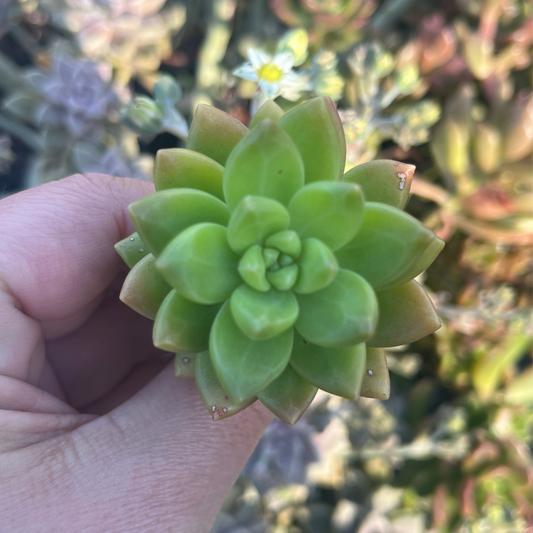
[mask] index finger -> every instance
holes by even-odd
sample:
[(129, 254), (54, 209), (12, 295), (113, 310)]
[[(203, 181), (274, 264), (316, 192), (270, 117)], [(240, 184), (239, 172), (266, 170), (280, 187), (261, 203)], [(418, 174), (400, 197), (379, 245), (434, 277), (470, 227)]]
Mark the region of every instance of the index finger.
[(23, 374), (29, 371), (30, 361), (44, 353), (42, 346), (42, 324), (51, 321), (57, 324), (63, 322), (72, 330), (84, 319), (84, 312), (103, 292), (120, 270), (121, 260), (112, 246), (134, 231), (127, 210), (129, 204), (153, 191), (153, 185), (135, 180), (94, 174), (85, 176), (77, 175), (11, 196), (0, 201), (0, 374), (26, 379)]

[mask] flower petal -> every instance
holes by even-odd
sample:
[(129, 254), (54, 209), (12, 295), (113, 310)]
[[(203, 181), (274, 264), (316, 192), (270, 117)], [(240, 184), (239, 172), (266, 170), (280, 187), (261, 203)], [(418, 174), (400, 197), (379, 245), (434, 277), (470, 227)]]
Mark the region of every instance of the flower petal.
[(155, 346), (166, 351), (184, 353), (197, 353), (207, 350), (209, 345), (209, 336), (212, 325), (221, 305), (206, 306), (192, 302), (173, 290), (166, 297), (158, 311), (153, 330), (153, 341)]
[(319, 239), (331, 249), (335, 250), (350, 242), (359, 230), (363, 221), (364, 203), (363, 197), (360, 187), (356, 184), (337, 182), (317, 182), (305, 186), (294, 195), (289, 204), (288, 208), (291, 219), (290, 228), (297, 231), (302, 239), (311, 238)]
[(174, 188), (188, 188), (200, 190), (212, 195), (219, 199), (224, 200), (222, 185), (223, 168), (220, 164), (204, 155), (187, 149), (173, 148), (159, 150), (156, 155), (154, 171), (154, 183), (157, 191)]
[(187, 140), (187, 148), (196, 152), (202, 153), (222, 165), (225, 165), (229, 155), (242, 138), (248, 134), (249, 130), (239, 121), (228, 114), (210, 105), (200, 104), (195, 111)]
[(240, 402), (232, 401), (220, 382), (213, 366), (209, 352), (205, 352), (198, 355), (196, 359), (195, 370), (196, 385), (204, 404), (215, 421), (227, 417), (231, 416), (241, 411), (256, 401), (257, 397), (252, 397)]
[(207, 305), (220, 303), (229, 298), (231, 294), (242, 282), (237, 270), (239, 258), (229, 247), (227, 243), (227, 229), (219, 225), (210, 223), (205, 223), (193, 226), (179, 234), (167, 247), (157, 262), (157, 268), (168, 282), (184, 297), (196, 303)]
[(218, 199), (202, 191), (190, 189), (169, 189), (148, 196), (131, 204), (129, 210), (133, 222), (146, 248), (155, 255), (160, 255), (171, 240), (188, 227), (203, 222), (212, 222), (218, 224), (226, 225), (229, 220), (229, 212), (226, 205)]
[(251, 62), (245, 63), (233, 70), (233, 75), (240, 78), (252, 81), (258, 81), (258, 78), (256, 70), (253, 66)]
[(231, 310), (234, 321), (243, 333), (253, 340), (265, 340), (277, 336), (293, 326), (298, 316), (298, 302), (292, 292), (271, 289), (266, 292), (259, 292), (243, 284), (231, 296)]
[(305, 183), (317, 181), (335, 181), (341, 178), (345, 166), (346, 152), (346, 144), (342, 124), (332, 101), (327, 98), (314, 98), (292, 109), (279, 119), (278, 123), (291, 137), (298, 149), (302, 157), (305, 169)]
[(304, 182), (303, 165), (299, 152), (290, 138), (281, 128), (267, 119), (252, 130), (236, 147), (229, 158), (224, 171), (223, 182), (224, 195), (230, 209), (234, 209), (246, 196), (253, 195), (275, 199), (286, 206), (296, 191), (301, 188)]
[(299, 316), (295, 326), (298, 332), (307, 340), (320, 346), (333, 347), (346, 347), (361, 343), (372, 337), (374, 333), (378, 315), (378, 306), (375, 294), (369, 284), (360, 276), (353, 272), (340, 269), (333, 282), (324, 289), (310, 294), (297, 294), (297, 298), (300, 308)]
[(434, 332), (441, 327), (441, 323), (433, 304), (426, 291), (414, 280), (406, 284), (395, 288), (377, 292), (379, 308), (379, 319), (375, 334), (367, 343), (368, 346), (377, 347), (388, 347), (404, 345), (420, 339)]
[(261, 341), (253, 341), (243, 333), (236, 324), (232, 316), (229, 302), (226, 302), (215, 319), (210, 338), (210, 352), (213, 365), (224, 389), (235, 402), (242, 402), (255, 396), (281, 374), (289, 362), (293, 340), (293, 330), (290, 328), (285, 332), (270, 339)]
[(428, 267), (445, 244), (417, 220), (404, 212), (384, 204), (365, 202), (363, 223), (360, 230), (352, 241), (335, 252), (341, 267), (358, 272), (377, 290), (383, 290), (405, 284)]
[(252, 65), (256, 70), (265, 64), (271, 62), (271, 56), (262, 50), (258, 48), (250, 47), (247, 51), (247, 55)]
[(259, 400), (272, 412), (285, 423), (293, 425), (298, 421), (311, 403), (319, 389), (302, 379), (298, 373), (289, 365), (282, 374), (262, 391), (258, 395)]
[(360, 390), (366, 366), (366, 350), (364, 342), (359, 344), (345, 348), (325, 348), (304, 340), (300, 335), (295, 335), (293, 351), (290, 364), (303, 379), (327, 392), (350, 399), (359, 399)]

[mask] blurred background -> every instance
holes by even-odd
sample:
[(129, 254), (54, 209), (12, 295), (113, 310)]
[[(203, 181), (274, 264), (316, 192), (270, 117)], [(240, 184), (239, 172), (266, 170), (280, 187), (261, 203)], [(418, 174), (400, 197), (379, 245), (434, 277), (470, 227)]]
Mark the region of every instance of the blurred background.
[(329, 96), (336, 103), (344, 123), (348, 152), (347, 168), (379, 157), (401, 160), (418, 166), (407, 209), (448, 243), (423, 278), (444, 323), (435, 335), (388, 352), (392, 397), (387, 401), (364, 399), (354, 402), (320, 392), (304, 418), (293, 427), (276, 420), (269, 428), (227, 500), (211, 533), (533, 533), (533, 427), (532, 304), (533, 182), (532, 173), (533, 119), (532, 77), (533, 3), (521, 0), (0, 0), (0, 196), (79, 172), (100, 172), (150, 181), (154, 155), (159, 148), (184, 146), (194, 109), (201, 102), (213, 104), (245, 122), (269, 96), (285, 109), (314, 96)]

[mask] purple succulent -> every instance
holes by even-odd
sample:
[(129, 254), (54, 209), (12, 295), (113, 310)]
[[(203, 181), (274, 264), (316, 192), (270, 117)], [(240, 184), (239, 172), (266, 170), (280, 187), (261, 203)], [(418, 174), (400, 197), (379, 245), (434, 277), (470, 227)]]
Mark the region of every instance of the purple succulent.
[(38, 89), (45, 101), (40, 108), (40, 121), (44, 124), (51, 126), (64, 126), (74, 138), (80, 138), (102, 132), (104, 123), (109, 120), (114, 121), (118, 120), (118, 112), (119, 102), (110, 82), (110, 76), (98, 65), (90, 61), (78, 61), (64, 54), (58, 54), (53, 61), (53, 72), (49, 75), (41, 78)]
[(312, 434), (312, 429), (304, 420), (300, 420), (296, 425), (290, 426), (277, 419), (271, 423), (248, 462), (243, 473), (251, 479), (258, 489), (262, 493), (273, 487), (293, 483), (304, 483), (308, 464), (317, 460), (318, 456), (311, 438)]
[(82, 173), (98, 173), (107, 174), (116, 177), (126, 178), (126, 177), (138, 179), (144, 181), (149, 181), (147, 174), (143, 171), (142, 166), (139, 161), (132, 161), (125, 156), (118, 147), (109, 148), (103, 153), (98, 153), (91, 147), (86, 145), (75, 149), (75, 160), (78, 167)]

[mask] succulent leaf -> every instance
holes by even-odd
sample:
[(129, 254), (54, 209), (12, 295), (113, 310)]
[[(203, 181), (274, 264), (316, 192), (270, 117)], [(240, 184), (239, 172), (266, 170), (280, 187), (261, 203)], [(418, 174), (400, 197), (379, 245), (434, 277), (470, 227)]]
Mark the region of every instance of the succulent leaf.
[(366, 359), (366, 368), (361, 386), (360, 395), (364, 397), (386, 400), (390, 397), (390, 379), (385, 352), (379, 348), (367, 348)]
[(425, 291), (416, 281), (413, 280), (406, 284), (395, 288), (377, 292), (379, 308), (379, 319), (374, 336), (367, 342), (367, 346), (376, 347), (391, 347), (411, 343), (432, 333), (441, 327), (441, 323), (431, 300)]
[(359, 399), (360, 390), (366, 366), (366, 350), (364, 342), (344, 348), (328, 348), (316, 345), (296, 334), (290, 364), (303, 379), (327, 392), (350, 399)]
[(297, 297), (300, 308), (299, 316), (295, 326), (298, 332), (307, 340), (318, 345), (328, 347), (346, 347), (361, 343), (372, 337), (374, 333), (378, 316), (378, 308), (377, 299), (371, 286), (359, 275), (351, 271), (340, 269), (332, 283), (322, 290), (308, 294), (298, 294)]
[(258, 292), (244, 284), (234, 291), (230, 301), (232, 315), (235, 322), (243, 333), (253, 340), (267, 340), (282, 333), (293, 326), (298, 316), (298, 303), (293, 293), (286, 291), (280, 291), (273, 288), (266, 292)]
[(286, 209), (282, 204), (275, 200), (268, 198), (253, 196), (248, 196), (242, 200), (232, 214), (228, 226), (228, 241), (231, 248), (237, 253), (242, 253), (254, 244), (262, 244), (268, 236), (276, 233), (287, 228), (289, 224), (289, 215)]
[(340, 248), (352, 240), (361, 226), (363, 220), (364, 202), (360, 187), (355, 184), (336, 182), (320, 182), (307, 185), (296, 193), (289, 204), (288, 208), (291, 220), (290, 228), (297, 231), (302, 239), (309, 238), (316, 238), (320, 240), (333, 250)]
[(241, 331), (234, 321), (230, 307), (230, 303), (226, 302), (217, 315), (210, 335), (210, 354), (213, 365), (224, 389), (235, 402), (244, 402), (257, 394), (281, 374), (288, 364), (292, 350), (293, 338), (293, 330), (289, 329), (273, 338), (261, 341), (253, 341)]
[(149, 251), (147, 250), (138, 233), (135, 233), (115, 244), (115, 249), (130, 269), (134, 267), (138, 262), (149, 254)]
[(224, 169), (219, 163), (200, 153), (178, 148), (159, 150), (156, 156), (154, 170), (154, 183), (157, 191), (175, 188), (189, 188), (201, 190), (223, 201), (222, 177)]
[(308, 294), (322, 289), (328, 286), (334, 279), (338, 271), (339, 266), (335, 256), (327, 246), (322, 241), (312, 238), (304, 240), (302, 246), (302, 253), (298, 260), (299, 270), (299, 275), (297, 283), (294, 287), (294, 291), (301, 294)]
[(360, 185), (363, 191), (366, 202), (378, 202), (393, 206), (398, 209), (403, 209), (408, 201), (411, 184), (415, 169), (414, 165), (407, 164), (390, 160), (375, 160), (356, 166), (345, 173), (342, 179), (345, 182), (356, 183)]
[(231, 416), (241, 411), (256, 401), (257, 397), (252, 397), (244, 401), (240, 402), (233, 401), (223, 388), (213, 366), (209, 352), (205, 352), (197, 355), (195, 366), (195, 375), (197, 387), (203, 402), (214, 420), (218, 420), (222, 418)]
[(168, 189), (143, 198), (130, 205), (129, 210), (132, 220), (147, 249), (156, 256), (160, 255), (168, 244), (172, 240), (181, 232), (191, 226), (203, 222), (212, 222), (216, 224), (227, 225), (229, 218), (229, 211), (224, 203), (210, 194), (192, 189)]
[(209, 334), (214, 320), (221, 305), (207, 306), (191, 302), (173, 290), (167, 296), (159, 308), (155, 321), (153, 331), (153, 341), (155, 346), (166, 351), (184, 353), (197, 353), (207, 350), (209, 345)]
[(238, 270), (241, 277), (249, 286), (258, 291), (268, 291), (270, 288), (270, 284), (266, 277), (266, 266), (261, 247), (260, 245), (254, 245), (249, 248), (242, 257), (239, 263)]
[(281, 231), (266, 239), (265, 244), (267, 247), (271, 247), (283, 253), (291, 256), (296, 259), (300, 256), (302, 246), (300, 238), (297, 233), (291, 230), (284, 231)]
[(187, 140), (187, 149), (203, 154), (224, 166), (231, 152), (243, 137), (244, 138), (250, 131), (239, 121), (228, 114), (209, 105), (200, 104), (195, 111), (193, 119)]
[(195, 374), (196, 359), (202, 354), (181, 354), (177, 353), (175, 357), (175, 377), (195, 377), (196, 373)]
[(278, 259), (280, 255), (280, 251), (276, 249), (268, 247), (266, 247), (262, 249), (262, 254), (265, 264), (265, 268), (270, 268)]
[(239, 258), (230, 248), (227, 242), (227, 229), (220, 225), (208, 223), (194, 225), (181, 233), (166, 247), (163, 253), (157, 261), (157, 268), (168, 282), (183, 296), (194, 302), (207, 305), (221, 303), (228, 299), (232, 293), (242, 282), (237, 270)]
[(265, 120), (270, 120), (275, 123), (284, 115), (284, 112), (279, 105), (275, 103), (273, 99), (269, 99), (260, 107), (252, 118), (249, 125), (249, 129), (252, 130), (258, 125)]
[[(440, 251), (442, 241), (415, 219), (399, 210), (383, 204), (369, 202), (365, 204), (363, 224), (360, 230), (352, 241), (337, 251), (336, 255), (341, 267), (358, 272), (378, 291), (404, 284), (428, 267)], [(409, 279), (405, 280), (405, 274), (411, 275)]]
[(305, 182), (309, 183), (317, 181), (336, 181), (340, 179), (344, 170), (346, 155), (346, 145), (343, 128), (338, 114), (332, 101), (328, 98), (314, 98), (295, 107), (278, 120), (278, 124), (287, 132), (294, 142), (302, 157), (305, 169)]
[(293, 425), (299, 420), (314, 398), (318, 389), (300, 377), (300, 376), (289, 364), (280, 376), (258, 394), (259, 399), (269, 410), (286, 423)]
[(156, 259), (151, 253), (135, 265), (129, 273), (124, 282), (120, 295), (120, 300), (137, 312), (143, 316), (152, 320), (155, 319), (160, 306), (172, 288), (161, 275), (157, 270), (155, 265)]
[(297, 265), (291, 264), (293, 265), (284, 266), (278, 270), (272, 271), (267, 272), (267, 278), (271, 285), (280, 291), (287, 291), (292, 288), (295, 284), (299, 273), (299, 269)]
[(223, 188), (226, 201), (230, 209), (235, 209), (246, 196), (260, 196), (277, 200), (286, 206), (294, 194), (302, 187), (304, 182), (304, 169), (302, 159), (298, 150), (291, 138), (276, 124), (269, 120), (265, 120), (244, 138), (239, 143), (232, 152), (226, 164), (223, 177)]

